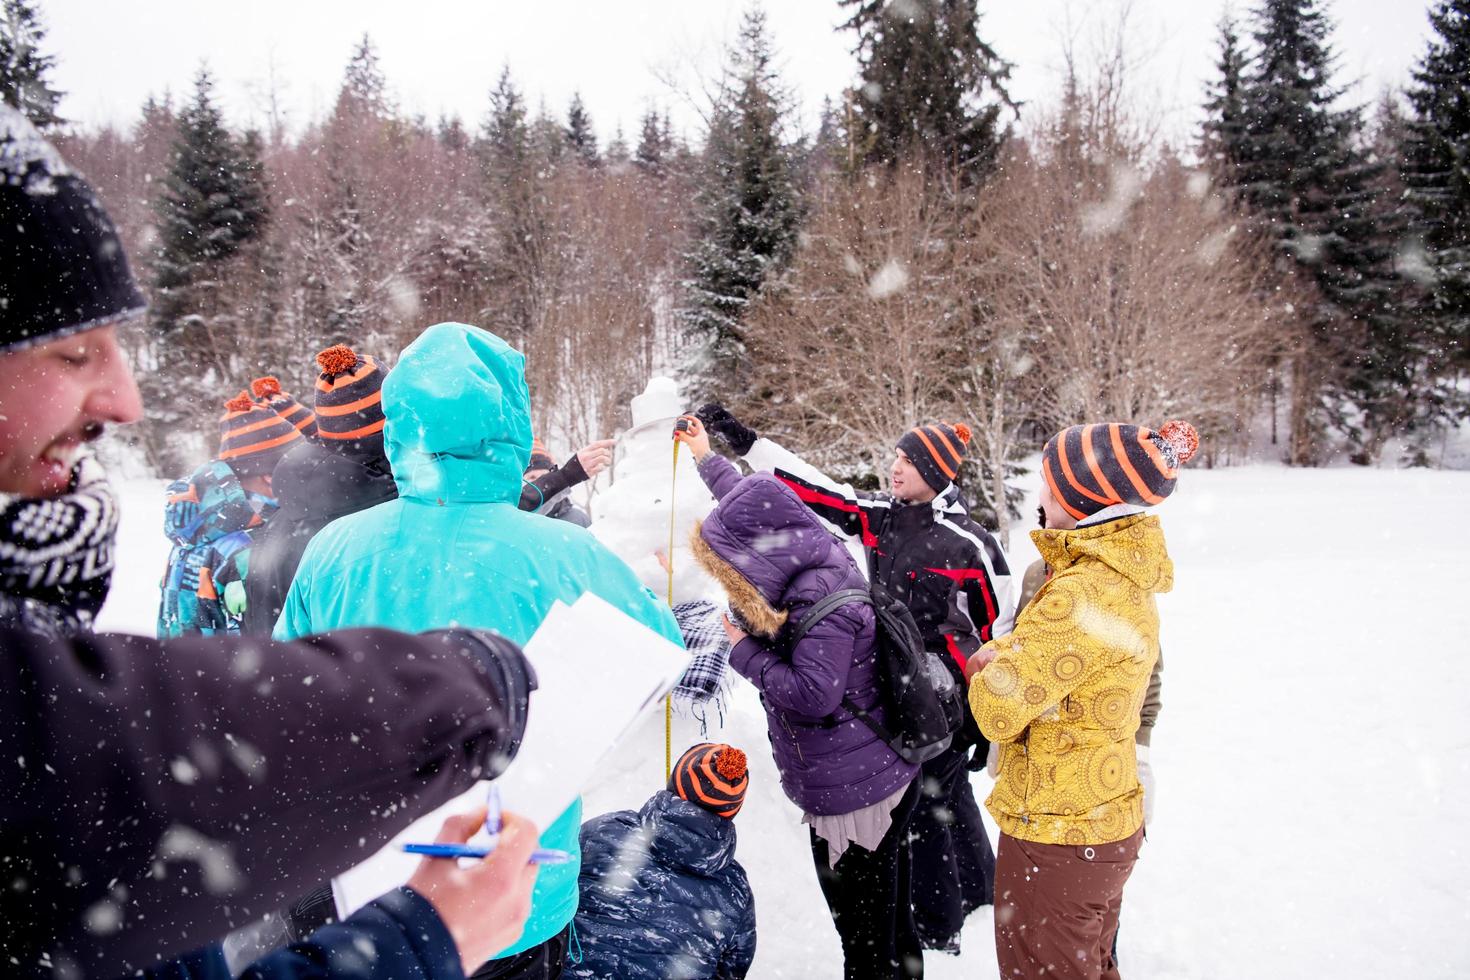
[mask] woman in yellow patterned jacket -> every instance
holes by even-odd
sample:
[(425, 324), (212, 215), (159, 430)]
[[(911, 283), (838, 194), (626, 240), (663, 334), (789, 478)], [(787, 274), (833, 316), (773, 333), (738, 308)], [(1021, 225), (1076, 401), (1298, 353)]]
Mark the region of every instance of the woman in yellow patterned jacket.
[(1043, 452), (1041, 500), (1048, 526), (1031, 535), (1053, 574), (1015, 623), (1013, 632), (990, 642), (970, 660), (969, 703), (982, 732), (1000, 747), (999, 773), (987, 806), (1002, 831), (996, 871), (996, 945), (1002, 976), (1117, 977), (1112, 950), (1123, 892), (1143, 839), (1143, 796), (1136, 769), (1134, 735), (1160, 645), (1155, 595), (1172, 589), (1173, 571), (1158, 518), (1143, 512), (1173, 491), (1179, 467), (1197, 450), (1198, 436), (1188, 423), (1174, 421), (1155, 429), (1118, 423), (1070, 427), (1050, 439)]

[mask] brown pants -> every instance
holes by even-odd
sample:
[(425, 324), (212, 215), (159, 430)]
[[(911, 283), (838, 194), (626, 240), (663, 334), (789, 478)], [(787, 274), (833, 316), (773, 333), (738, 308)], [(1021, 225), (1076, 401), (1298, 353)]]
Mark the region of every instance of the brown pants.
[(1144, 833), (1142, 829), (1127, 839), (1109, 844), (1082, 846), (1038, 844), (1001, 834), (996, 870), (995, 895), (995, 933), (1001, 978), (1053, 977), (1080, 980), (1119, 980), (1118, 968), (1112, 954), (1124, 887), (1136, 862)]

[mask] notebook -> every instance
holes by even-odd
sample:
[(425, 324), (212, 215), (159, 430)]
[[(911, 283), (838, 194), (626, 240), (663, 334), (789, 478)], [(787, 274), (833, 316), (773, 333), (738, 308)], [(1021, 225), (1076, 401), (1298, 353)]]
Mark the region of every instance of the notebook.
[[(505, 810), (526, 817), (542, 831), (569, 807), (598, 772), (605, 758), (648, 710), (654, 710), (686, 670), (690, 657), (683, 647), (658, 634), (590, 592), (570, 605), (557, 601), (523, 650), (537, 674), (537, 691), (532, 695), (522, 746), (507, 770), (496, 781)], [(333, 883), (339, 914), (344, 916), (408, 880), (421, 858), (401, 852), (401, 843), (432, 843), (447, 816), (482, 806), (488, 784), (483, 782), (426, 816), (419, 818), (370, 859), (339, 875)]]

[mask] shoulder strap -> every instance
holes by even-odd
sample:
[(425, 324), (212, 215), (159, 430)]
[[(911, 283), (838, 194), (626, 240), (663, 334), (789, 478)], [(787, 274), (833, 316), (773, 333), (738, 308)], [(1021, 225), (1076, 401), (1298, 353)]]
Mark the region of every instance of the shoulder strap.
[[(793, 649), (813, 626), (841, 606), (854, 602), (874, 605), (873, 596), (865, 589), (845, 589), (831, 594), (816, 602), (800, 623), (794, 628), (790, 643)], [(862, 722), (886, 744), (893, 745), (894, 736), (866, 711), (844, 696), (841, 701), (842, 707)]]
[(872, 598), (868, 591), (859, 589), (848, 589), (835, 592), (816, 602), (793, 631), (790, 642), (793, 648), (802, 640), (808, 631), (820, 621), (841, 606), (854, 602), (873, 604)]

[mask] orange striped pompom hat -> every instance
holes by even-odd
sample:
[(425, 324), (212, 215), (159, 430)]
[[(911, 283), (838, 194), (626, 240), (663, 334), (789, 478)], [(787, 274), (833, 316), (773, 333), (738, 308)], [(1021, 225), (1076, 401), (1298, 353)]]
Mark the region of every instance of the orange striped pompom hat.
[(1161, 503), (1175, 488), (1179, 468), (1197, 453), (1200, 436), (1190, 423), (1173, 419), (1155, 429), (1123, 423), (1104, 423), (1069, 427), (1051, 438), (1043, 449), (1042, 474), (1058, 502), (1074, 519), (1081, 520), (1110, 506), (1126, 503), (1145, 507)]
[(329, 446), (356, 443), (381, 449), (385, 419), (381, 402), (382, 383), (387, 373), (373, 357), (357, 353), (350, 347), (339, 344), (321, 351), (316, 357), (320, 372), (316, 385), (315, 406), (319, 439)]
[(221, 437), (218, 458), (228, 464), (241, 477), (271, 474), (277, 463), (294, 444), (302, 438), (301, 433), (267, 405), (253, 401), (248, 392), (243, 391), (225, 403), (226, 412), (219, 420)]
[(250, 390), (255, 399), (266, 404), (306, 437), (311, 438), (317, 436), (317, 425), (315, 415), (309, 408), (296, 401), (290, 394), (284, 391), (278, 379), (273, 376), (266, 376), (252, 380)]
[(971, 436), (971, 430), (962, 423), (935, 422), (917, 426), (904, 434), (898, 441), (897, 448), (903, 451), (927, 485), (937, 493), (944, 491), (947, 486), (957, 480)]
[(726, 744), (700, 743), (687, 750), (673, 767), (668, 786), (670, 792), (721, 817), (732, 818), (741, 810), (748, 785), (747, 761), (744, 752)]

